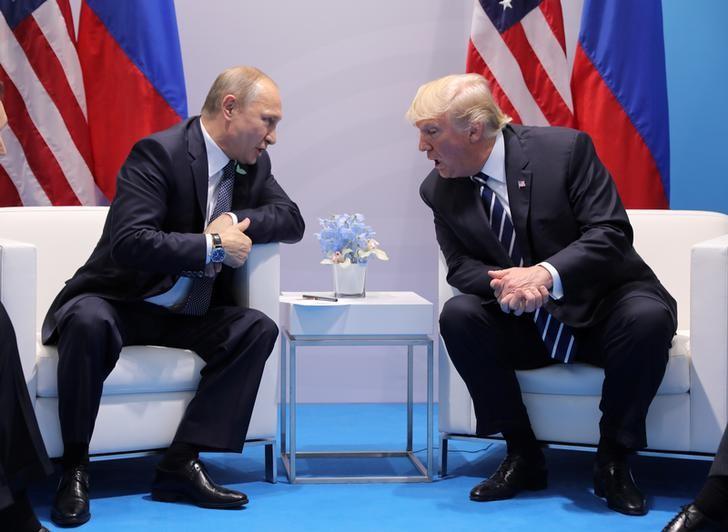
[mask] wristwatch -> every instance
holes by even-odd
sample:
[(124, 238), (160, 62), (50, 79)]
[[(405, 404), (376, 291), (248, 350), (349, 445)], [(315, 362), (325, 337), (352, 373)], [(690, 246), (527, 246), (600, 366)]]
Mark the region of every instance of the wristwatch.
[(220, 235), (216, 233), (212, 233), (211, 236), (213, 245), (211, 251), (211, 262), (216, 263), (220, 263), (224, 261), (225, 257), (225, 251), (222, 245), (222, 241)]

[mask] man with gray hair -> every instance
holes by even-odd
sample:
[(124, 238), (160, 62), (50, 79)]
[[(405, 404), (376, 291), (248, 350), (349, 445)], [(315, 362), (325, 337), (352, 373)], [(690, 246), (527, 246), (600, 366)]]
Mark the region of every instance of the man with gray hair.
[(83, 524), (90, 518), (89, 500), (88, 451), (105, 379), (114, 367), (123, 345), (148, 344), (194, 350), (206, 363), (195, 395), (189, 403), (172, 442), (158, 465), (152, 489), (152, 499), (164, 501), (184, 500), (203, 507), (222, 508), (239, 507), (249, 502), (245, 494), (214, 484), (197, 456), (200, 451), (241, 452), (265, 364), (279, 334), (275, 322), (257, 310), (235, 306), (232, 300), (232, 272), (243, 265), (254, 243), (300, 241), (305, 227), (300, 212), (273, 177), (267, 147), (276, 142), (276, 127), (282, 116), (280, 94), (273, 80), (252, 66), (227, 69), (215, 79), (200, 116), (138, 141), (118, 174), (116, 196), (110, 208), (102, 236), (88, 261), (76, 272), (53, 302), (43, 325), (43, 342), (58, 344), (59, 359), (58, 374), (59, 415), (64, 448), (62, 476), (52, 510), (52, 520), (63, 526)]
[(471, 500), (488, 501), (511, 498), (521, 491), (547, 488), (545, 458), (534, 435), (514, 371), (577, 361), (599, 366), (606, 370), (601, 403), (600, 438), (593, 473), (595, 491), (614, 510), (631, 515), (643, 515), (647, 511), (645, 499), (635, 484), (626, 458), (631, 451), (646, 447), (645, 417), (665, 372), (671, 341), (676, 328), (676, 303), (632, 247), (633, 232), (612, 179), (598, 158), (588, 135), (567, 128), (514, 126), (493, 101), (484, 77), (474, 74), (446, 76), (421, 86), (406, 116), (419, 130), (419, 147), (436, 166), (421, 184), (420, 195), (433, 212), (437, 239), (448, 266), (448, 282), (462, 293), (446, 302), (440, 316), (440, 330), (454, 365), (464, 380), (474, 403), (478, 437), (501, 433), (507, 444), (507, 455), (497, 471), (470, 491)]

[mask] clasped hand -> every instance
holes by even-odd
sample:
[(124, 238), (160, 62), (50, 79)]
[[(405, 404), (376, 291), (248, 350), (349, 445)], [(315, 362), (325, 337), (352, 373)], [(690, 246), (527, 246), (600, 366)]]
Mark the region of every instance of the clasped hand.
[(503, 312), (508, 313), (513, 312), (517, 317), (526, 312), (533, 312), (544, 304), (549, 296), (548, 290), (553, 286), (553, 280), (549, 272), (543, 266), (534, 266), (530, 267), (516, 267), (487, 272), (491, 279), (490, 285)]
[(216, 233), (220, 235), (225, 254), (223, 263), (210, 263), (206, 265), (205, 272), (205, 276), (210, 277), (214, 277), (221, 269), (222, 264), (224, 264), (232, 268), (238, 268), (244, 264), (252, 247), (252, 240), (244, 233), (250, 225), (250, 219), (246, 218), (237, 224), (233, 224), (232, 218), (227, 214), (222, 214), (210, 223), (206, 228), (204, 232), (206, 234)]

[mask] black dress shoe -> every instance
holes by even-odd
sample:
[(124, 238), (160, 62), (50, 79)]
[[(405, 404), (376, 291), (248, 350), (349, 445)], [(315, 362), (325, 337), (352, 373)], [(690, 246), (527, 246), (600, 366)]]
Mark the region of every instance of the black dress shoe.
[(719, 523), (709, 518), (700, 511), (695, 504), (690, 504), (682, 507), (681, 511), (663, 528), (663, 532), (679, 532), (700, 531), (711, 532), (724, 531), (728, 530), (728, 523)]
[(151, 495), (153, 500), (168, 502), (186, 501), (205, 508), (235, 508), (240, 507), (248, 503), (248, 497), (243, 493), (228, 489), (213, 482), (207, 473), (202, 463), (198, 460), (190, 460), (181, 467), (174, 470), (167, 470), (157, 466), (155, 478), (152, 485)]
[(478, 502), (510, 499), (523, 490), (541, 490), (547, 488), (547, 471), (544, 464), (540, 461), (536, 462), (529, 461), (519, 455), (512, 455), (508, 454), (495, 472), (487, 479), (481, 482), (470, 491), (470, 499)]
[(51, 513), (51, 518), (56, 525), (63, 526), (76, 526), (87, 522), (90, 518), (90, 508), (88, 492), (89, 488), (89, 476), (85, 466), (81, 465), (63, 472), (54, 501)]
[(611, 509), (627, 515), (639, 516), (647, 514), (646, 499), (636, 485), (626, 460), (613, 460), (601, 465), (595, 462), (594, 469), (594, 491), (596, 496), (606, 498), (607, 506)]

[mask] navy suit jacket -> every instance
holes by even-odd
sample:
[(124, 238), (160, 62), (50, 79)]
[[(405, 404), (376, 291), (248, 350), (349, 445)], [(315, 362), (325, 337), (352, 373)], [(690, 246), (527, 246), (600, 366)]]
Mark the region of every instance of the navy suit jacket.
[[(506, 157), (506, 181), (513, 224), (526, 267), (546, 260), (555, 267), (561, 277), (565, 296), (557, 301), (549, 299), (546, 309), (561, 321), (574, 327), (587, 327), (604, 318), (620, 299), (636, 294), (652, 297), (664, 303), (677, 323), (676, 303), (633, 247), (633, 232), (611, 176), (598, 158), (591, 140), (585, 133), (566, 128), (509, 126), (503, 129)], [(478, 188), (467, 178), (444, 179), (434, 170), (425, 179), (420, 188), (421, 197), (433, 211), (437, 239), (448, 266), (448, 282), (463, 293), (480, 295), (487, 303), (495, 300), (487, 271), (514, 266), (489, 226)]]
[[(51, 305), (43, 325), (42, 334), (44, 342), (54, 342), (56, 334), (56, 327), (71, 304), (83, 296), (94, 295), (118, 301), (140, 301), (169, 290), (181, 275), (195, 275), (204, 271), (206, 259), (206, 239), (204, 235), (208, 182), (208, 161), (199, 117), (193, 117), (168, 129), (145, 138), (136, 143), (118, 175), (116, 196), (112, 203), (99, 241), (87, 262), (70, 279)], [(303, 237), (304, 222), (298, 209), (272, 176), (269, 156), (265, 151), (254, 165), (245, 166), (247, 175), (236, 174), (233, 194), (232, 209), (239, 219), (250, 218), (250, 226), (246, 233), (254, 243), (295, 242)], [(224, 266), (216, 279), (212, 304), (231, 304), (232, 269)]]

